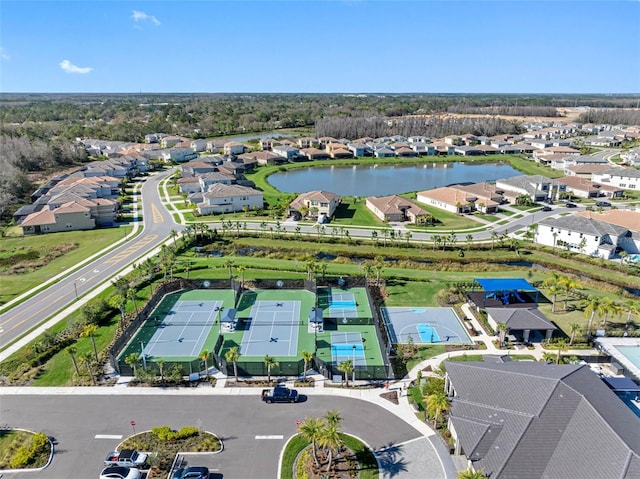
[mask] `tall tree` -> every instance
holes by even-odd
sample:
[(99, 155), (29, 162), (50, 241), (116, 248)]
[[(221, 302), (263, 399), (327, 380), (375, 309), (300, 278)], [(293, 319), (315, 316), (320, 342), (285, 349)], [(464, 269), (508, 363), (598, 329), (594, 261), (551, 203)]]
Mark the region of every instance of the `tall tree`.
[(426, 397), (427, 409), (428, 413), (434, 418), (434, 426), (437, 426), (439, 417), (442, 412), (448, 410), (450, 405), (448, 397), (444, 391), (438, 391)]
[(225, 361), (233, 363), (234, 373), (236, 383), (239, 381), (237, 364), (240, 354), (237, 347), (235, 346), (228, 350), (225, 354)]
[(95, 379), (92, 368), (92, 364), (91, 364), (93, 360), (92, 356), (90, 352), (87, 352), (80, 354), (80, 358), (83, 363), (84, 363), (86, 367), (92, 383), (94, 385), (96, 384)]
[(209, 351), (205, 349), (198, 356), (200, 360), (204, 362), (205, 369), (207, 381), (210, 377), (208, 363), (209, 355)]
[(580, 326), (578, 323), (574, 322), (569, 325), (570, 336), (570, 340), (569, 345), (572, 346), (575, 339), (576, 334), (580, 331)]
[(279, 363), (276, 361), (274, 357), (267, 355), (265, 355), (264, 360), (265, 365), (267, 366), (268, 380), (268, 384), (271, 384), (271, 372), (273, 367), (278, 367)]
[(354, 369), (354, 366), (352, 360), (345, 360), (347, 361), (340, 362), (338, 365), (337, 369), (342, 372), (345, 373), (346, 385), (347, 389), (349, 386), (349, 375), (353, 373)]
[(69, 346), (66, 350), (70, 357), (76, 374), (77, 376), (81, 376), (80, 375), (76, 358), (77, 349), (73, 346)]
[(306, 380), (307, 370), (308, 366), (313, 359), (313, 353), (304, 350), (300, 353), (303, 359), (304, 364), (303, 369), (303, 381), (306, 382)]
[(98, 329), (98, 326), (94, 324), (89, 324), (84, 327), (82, 333), (82, 337), (89, 337), (92, 344), (95, 357), (95, 362), (98, 363), (99, 361), (95, 339), (95, 333)]
[(318, 442), (321, 437), (324, 426), (324, 421), (319, 418), (305, 418), (299, 426), (298, 429), (301, 436), (312, 444), (312, 456), (317, 467), (320, 466), (317, 455), (317, 446)]

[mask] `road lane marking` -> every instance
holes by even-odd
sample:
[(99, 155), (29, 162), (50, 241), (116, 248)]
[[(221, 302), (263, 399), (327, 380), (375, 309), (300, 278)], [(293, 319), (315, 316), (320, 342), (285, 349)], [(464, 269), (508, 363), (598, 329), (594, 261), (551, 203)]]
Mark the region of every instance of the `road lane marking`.
[(283, 435), (256, 435), (255, 438), (257, 440), (281, 440), (283, 439)]
[(151, 206), (153, 219), (154, 223), (164, 223), (164, 216), (163, 216), (161, 211), (156, 207), (155, 203), (152, 203)]
[(111, 435), (97, 434), (96, 436), (95, 434), (95, 439), (122, 439), (123, 436), (121, 435)]

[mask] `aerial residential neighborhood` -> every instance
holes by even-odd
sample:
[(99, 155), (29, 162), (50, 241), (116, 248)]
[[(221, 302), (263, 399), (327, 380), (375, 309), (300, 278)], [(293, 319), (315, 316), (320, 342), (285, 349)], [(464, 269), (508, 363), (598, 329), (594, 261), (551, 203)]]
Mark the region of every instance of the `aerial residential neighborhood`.
[(111, 479), (640, 479), (640, 2), (458, 2), (389, 0), (349, 2), (263, 0), (259, 2), (82, 2), (6, 0), (0, 20), (0, 479), (64, 479), (73, 477)]

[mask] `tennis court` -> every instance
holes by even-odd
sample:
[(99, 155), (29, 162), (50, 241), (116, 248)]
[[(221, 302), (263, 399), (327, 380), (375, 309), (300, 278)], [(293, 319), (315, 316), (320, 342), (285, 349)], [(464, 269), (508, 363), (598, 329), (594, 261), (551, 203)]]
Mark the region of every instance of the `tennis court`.
[(222, 301), (186, 301), (178, 300), (159, 322), (156, 331), (144, 346), (143, 352), (146, 356), (175, 357), (198, 356), (203, 349), (204, 343), (220, 313), (223, 303)]
[(468, 344), (473, 343), (455, 312), (452, 308), (422, 307), (383, 307), (381, 310), (385, 321), (389, 327), (389, 332), (392, 343), (405, 343), (410, 342), (409, 337), (415, 343), (435, 343)]
[(318, 306), (322, 308), (324, 317), (333, 319), (342, 320), (343, 324), (367, 324), (367, 322), (357, 320), (369, 320), (373, 317), (369, 304), (366, 289), (361, 287), (353, 288), (318, 288)]
[(332, 362), (334, 365), (338, 365), (342, 362), (349, 360), (352, 361), (354, 366), (366, 366), (366, 362), (363, 338), (360, 332), (352, 332), (348, 333), (342, 332), (331, 333), (331, 344)]
[(249, 329), (243, 334), (240, 350), (241, 356), (259, 356), (264, 357), (265, 355), (287, 357), (297, 356), (298, 334), (301, 322), (300, 312), (301, 308), (301, 302), (292, 300), (286, 301), (268, 300), (270, 301), (256, 301), (251, 309), (249, 318), (244, 320)]

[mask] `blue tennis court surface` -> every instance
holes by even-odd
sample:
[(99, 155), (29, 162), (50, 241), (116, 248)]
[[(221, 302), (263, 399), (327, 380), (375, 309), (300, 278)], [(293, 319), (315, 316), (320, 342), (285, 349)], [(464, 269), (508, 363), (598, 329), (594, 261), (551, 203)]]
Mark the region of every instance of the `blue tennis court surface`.
[(264, 357), (265, 355), (290, 357), (297, 356), (298, 334), (301, 323), (300, 310), (300, 301), (256, 301), (251, 310), (251, 315), (247, 322), (250, 328), (244, 333), (239, 351), (242, 356), (257, 356)]
[(358, 332), (351, 332), (349, 333), (331, 333), (331, 341), (332, 363), (336, 365), (348, 360), (352, 362), (354, 366), (366, 366), (366, 361), (364, 343), (361, 334)]
[(425, 343), (429, 343), (440, 342), (440, 339), (436, 330), (432, 326), (422, 323), (416, 324), (416, 326), (421, 342)]
[(381, 307), (383, 319), (386, 324), (392, 343), (438, 343), (461, 344), (474, 344), (463, 325), (452, 308), (424, 307)]
[[(221, 310), (223, 301), (177, 301), (166, 314), (157, 327), (156, 331), (145, 346), (141, 345), (144, 355), (151, 357), (190, 357), (197, 356), (201, 353), (205, 341)], [(154, 312), (153, 316), (162, 316)]]

